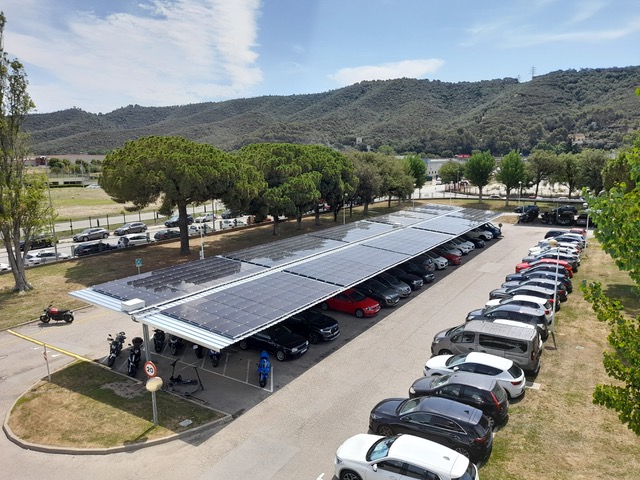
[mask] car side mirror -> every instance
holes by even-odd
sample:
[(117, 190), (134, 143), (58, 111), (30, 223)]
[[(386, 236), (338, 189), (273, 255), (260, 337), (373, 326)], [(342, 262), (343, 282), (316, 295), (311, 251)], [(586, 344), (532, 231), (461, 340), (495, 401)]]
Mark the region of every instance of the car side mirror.
[(371, 467), (374, 472), (377, 472), (378, 470), (377, 464), (372, 464)]
[(453, 366), (453, 371), (456, 372), (460, 369), (458, 368), (460, 367), (456, 366), (454, 368)]

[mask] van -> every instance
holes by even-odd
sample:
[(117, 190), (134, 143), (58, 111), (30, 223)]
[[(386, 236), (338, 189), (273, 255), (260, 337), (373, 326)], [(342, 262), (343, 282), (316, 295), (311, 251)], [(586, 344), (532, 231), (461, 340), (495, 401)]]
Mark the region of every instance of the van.
[(527, 373), (537, 374), (540, 367), (540, 358), (542, 350), (542, 341), (536, 329), (521, 325), (508, 325), (501, 323), (473, 320), (464, 324), (443, 331), (436, 334), (432, 343), (431, 349), (432, 355), (457, 354), (468, 353), (474, 351), (483, 352), (510, 359)]
[(141, 245), (149, 243), (150, 239), (148, 233), (144, 232), (139, 233), (124, 235), (120, 237), (118, 241), (117, 248), (125, 248), (133, 246)]

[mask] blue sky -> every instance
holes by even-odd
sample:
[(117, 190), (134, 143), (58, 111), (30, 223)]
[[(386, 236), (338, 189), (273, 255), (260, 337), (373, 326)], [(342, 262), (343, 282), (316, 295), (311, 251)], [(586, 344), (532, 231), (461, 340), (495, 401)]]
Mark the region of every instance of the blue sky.
[(132, 104), (147, 106), (178, 105), (268, 95), (287, 95), (324, 92), (366, 80), (408, 77), (453, 82), (486, 80), (509, 77), (529, 81), (534, 67), (537, 76), (557, 70), (638, 65), (640, 50), (640, 4), (633, 0), (229, 0), (2, 0), (0, 8), (6, 15), (4, 46), (11, 58), (18, 58), (26, 67), (30, 93), (40, 113), (75, 107), (102, 114)]

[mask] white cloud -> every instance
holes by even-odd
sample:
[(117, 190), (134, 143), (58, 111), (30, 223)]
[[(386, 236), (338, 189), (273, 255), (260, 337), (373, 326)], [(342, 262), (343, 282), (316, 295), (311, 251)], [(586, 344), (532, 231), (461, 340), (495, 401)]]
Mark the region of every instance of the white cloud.
[(607, 2), (605, 2), (598, 0), (588, 0), (590, 1), (583, 0), (579, 6), (576, 10), (574, 16), (570, 19), (570, 23), (580, 23), (585, 21), (592, 17), (606, 6), (607, 6)]
[(30, 92), (40, 112), (70, 107), (66, 100), (50, 97), (44, 76), (53, 77), (76, 99), (83, 98), (86, 103), (76, 106), (85, 110), (106, 112), (130, 103), (146, 105), (170, 105), (200, 102), (240, 96), (262, 80), (262, 73), (256, 66), (257, 18), (261, 0), (148, 0), (137, 13), (114, 13), (101, 17), (91, 13), (67, 12), (38, 31), (11, 35), (12, 52), (29, 68), (37, 69), (39, 81), (30, 75)]
[(349, 85), (366, 80), (383, 80), (408, 77), (409, 78), (421, 78), (429, 74), (437, 71), (445, 62), (440, 59), (420, 59), (416, 60), (409, 60), (391, 63), (387, 63), (376, 65), (343, 68), (328, 77), (341, 85)]

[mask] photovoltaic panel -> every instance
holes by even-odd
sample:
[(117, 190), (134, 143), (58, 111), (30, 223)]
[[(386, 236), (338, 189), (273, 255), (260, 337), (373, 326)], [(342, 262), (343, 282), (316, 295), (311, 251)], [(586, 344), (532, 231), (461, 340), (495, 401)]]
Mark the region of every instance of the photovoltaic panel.
[(311, 236), (331, 239), (347, 243), (355, 243), (374, 236), (391, 231), (395, 228), (390, 225), (365, 221), (360, 221), (349, 224), (335, 227), (308, 234)]
[(306, 235), (303, 235), (295, 237), (265, 244), (229, 253), (224, 255), (227, 258), (248, 262), (267, 267), (273, 267), (299, 260), (315, 255), (343, 246), (344, 244), (334, 240)]
[(274, 272), (264, 276), (258, 277), (249, 283), (241, 284), (215, 292), (203, 298), (164, 309), (163, 313), (183, 322), (195, 322), (202, 328), (232, 339), (245, 336), (295, 312), (302, 310), (339, 291), (339, 287), (310, 279), (281, 272)]
[(298, 275), (346, 287), (353, 285), (390, 267), (409, 259), (409, 256), (400, 253), (382, 250), (376, 250), (360, 245), (354, 245), (343, 250), (333, 252), (322, 257), (288, 267), (284, 270)]
[(361, 244), (369, 247), (401, 253), (412, 257), (420, 254), (450, 239), (450, 235), (410, 228), (387, 235), (379, 236), (364, 242)]
[(424, 216), (412, 215), (407, 211), (404, 215), (403, 212), (397, 212), (399, 213), (386, 215), (372, 218), (373, 219), (368, 220), (375, 223), (380, 223), (387, 224), (395, 226), (409, 226), (420, 222), (424, 220)]

